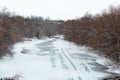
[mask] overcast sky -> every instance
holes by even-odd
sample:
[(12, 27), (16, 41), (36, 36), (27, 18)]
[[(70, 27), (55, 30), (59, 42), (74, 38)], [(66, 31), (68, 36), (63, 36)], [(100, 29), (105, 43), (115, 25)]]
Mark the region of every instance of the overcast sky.
[(83, 16), (86, 12), (88, 12), (92, 14), (100, 13), (102, 10), (107, 9), (110, 5), (114, 5), (115, 6), (119, 4), (120, 2), (120, 0), (0, 0), (0, 6), (3, 7), (7, 7), (9, 11), (14, 12), (17, 14), (19, 14), (23, 16), (31, 16), (29, 15), (41, 16), (45, 18), (50, 17), (50, 19), (71, 19)]

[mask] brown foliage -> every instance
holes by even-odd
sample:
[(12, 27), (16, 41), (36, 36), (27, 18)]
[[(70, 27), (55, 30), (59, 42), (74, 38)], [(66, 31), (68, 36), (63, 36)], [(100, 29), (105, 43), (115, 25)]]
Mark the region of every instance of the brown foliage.
[(93, 16), (87, 13), (86, 15), (79, 19), (75, 20), (70, 20), (66, 21), (63, 25), (65, 30), (64, 32), (65, 38), (66, 39), (70, 41), (72, 41), (78, 44), (89, 46), (93, 48), (95, 50), (97, 50), (103, 53), (108, 57), (113, 59), (114, 60), (119, 62), (120, 60), (120, 49), (119, 51), (120, 47), (120, 7), (115, 7), (111, 6), (108, 11), (103, 12), (101, 15), (97, 15)]

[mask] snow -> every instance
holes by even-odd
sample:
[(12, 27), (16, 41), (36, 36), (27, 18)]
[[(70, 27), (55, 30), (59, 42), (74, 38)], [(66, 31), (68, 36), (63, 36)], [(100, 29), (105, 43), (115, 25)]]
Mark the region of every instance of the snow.
[[(106, 66), (106, 65), (109, 60), (99, 56), (91, 51), (88, 50), (87, 47), (83, 46), (77, 46), (73, 43), (63, 40), (63, 36), (57, 36), (52, 38), (47, 38), (40, 40), (34, 39), (28, 40), (26, 39), (25, 41), (16, 43), (13, 47), (12, 52), (14, 52), (14, 57), (3, 57), (5, 58), (0, 61), (0, 78), (7, 77), (11, 77), (17, 74), (23, 76), (19, 79), (22, 80), (97, 80), (106, 76), (109, 74), (108, 69), (110, 72), (110, 70), (108, 66)], [(119, 69), (115, 71), (111, 71), (111, 72), (115, 72), (120, 73), (120, 69)]]

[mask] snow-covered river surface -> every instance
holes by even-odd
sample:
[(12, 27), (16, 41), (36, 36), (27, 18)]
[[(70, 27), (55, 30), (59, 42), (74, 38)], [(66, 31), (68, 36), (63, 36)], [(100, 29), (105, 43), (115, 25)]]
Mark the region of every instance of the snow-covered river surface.
[(106, 66), (108, 62), (108, 60), (95, 54), (91, 51), (90, 51), (85, 47), (77, 46), (74, 44), (64, 40), (62, 36), (55, 36), (57, 37), (43, 39), (41, 40), (34, 39), (28, 40), (22, 42), (16, 43), (13, 47), (12, 52), (14, 52), (14, 57), (4, 57), (4, 58), (0, 60), (0, 78), (11, 77), (15, 77), (17, 73), (18, 74), (19, 80), (101, 80), (104, 76), (112, 74), (114, 74), (116, 73), (108, 72), (109, 66)]

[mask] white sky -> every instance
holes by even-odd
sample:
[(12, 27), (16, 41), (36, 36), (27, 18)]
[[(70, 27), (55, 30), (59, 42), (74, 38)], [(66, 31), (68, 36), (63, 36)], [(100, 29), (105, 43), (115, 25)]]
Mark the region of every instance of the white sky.
[(72, 19), (77, 17), (81, 17), (82, 16), (87, 12), (94, 14), (99, 13), (103, 10), (108, 8), (111, 5), (115, 5), (115, 6), (119, 4), (120, 2), (120, 0), (0, 0), (0, 6), (3, 7), (7, 7), (9, 11), (14, 12), (17, 14), (19, 14), (23, 16), (29, 16), (33, 15), (37, 16), (41, 16), (45, 18), (48, 17), (50, 17), (50, 19)]

